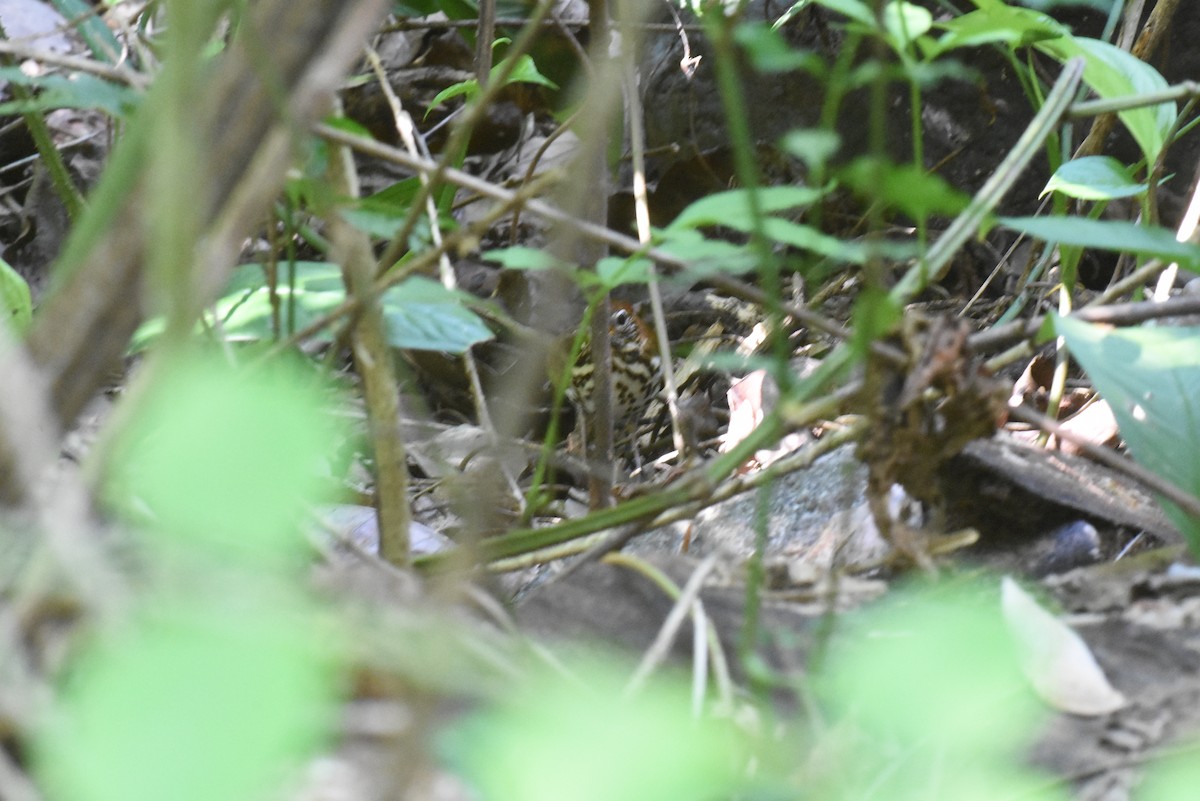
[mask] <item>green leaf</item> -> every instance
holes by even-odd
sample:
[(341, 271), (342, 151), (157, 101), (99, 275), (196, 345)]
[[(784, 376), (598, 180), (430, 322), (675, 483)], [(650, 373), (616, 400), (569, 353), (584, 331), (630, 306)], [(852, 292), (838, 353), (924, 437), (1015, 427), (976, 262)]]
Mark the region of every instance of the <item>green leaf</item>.
[(1113, 157), (1107, 156), (1088, 156), (1068, 161), (1060, 166), (1051, 177), (1041, 195), (1057, 191), (1074, 198), (1085, 200), (1108, 200), (1141, 194), (1149, 188), (1147, 184), (1137, 182), (1131, 177), (1129, 168)]
[(952, 49), (963, 47), (974, 47), (987, 44), (1002, 43), (1014, 48), (1026, 46), (1048, 39), (1054, 39), (1070, 34), (1068, 29), (1045, 14), (1001, 3), (994, 3), (937, 25), (947, 32), (938, 40), (929, 57), (934, 58)]
[(839, 13), (855, 21), (872, 30), (877, 29), (877, 21), (869, 5), (861, 0), (800, 0), (789, 10), (788, 14), (793, 14), (806, 6), (814, 3)]
[(871, 344), (894, 329), (902, 318), (902, 307), (884, 290), (876, 287), (868, 286), (859, 295), (855, 301), (852, 313), (853, 329), (853, 338), (850, 344), (858, 358), (866, 358)]
[[(1088, 374), (1100, 394), (1108, 401), (1131, 453), (1140, 464), (1194, 496), (1200, 497), (1200, 328), (1170, 327), (1138, 328), (1113, 330), (1067, 318), (1056, 318), (1057, 333), (1065, 338), (1072, 354)], [(1186, 538), (1194, 554), (1200, 554), (1200, 522), (1164, 500), (1164, 510)]]
[(0, 257), (0, 319), (6, 320), (17, 333), (23, 333), (31, 322), (32, 308), (31, 295), (28, 282), (4, 260)]
[[(1122, 49), (1103, 41), (1080, 37), (1063, 37), (1055, 40), (1040, 43), (1036, 47), (1063, 62), (1077, 56), (1083, 56), (1086, 62), (1083, 79), (1101, 98), (1107, 99), (1159, 92), (1168, 88), (1167, 82), (1153, 67)], [(1138, 108), (1121, 111), (1118, 115), (1145, 155), (1147, 163), (1154, 163), (1165, 144), (1166, 136), (1178, 114), (1175, 102), (1165, 102), (1155, 106)]]
[(646, 283), (651, 279), (653, 264), (650, 260), (638, 256), (624, 257), (613, 257), (602, 258), (596, 265), (596, 274), (602, 286), (610, 290), (622, 285), (638, 283)]
[[(667, 229), (694, 228), (704, 226), (724, 226), (746, 231), (753, 225), (747, 190), (738, 189), (713, 194), (692, 203), (669, 225)], [(826, 190), (800, 186), (779, 186), (758, 189), (757, 194), (759, 209), (764, 215), (810, 205), (824, 195)]]
[(437, 94), (430, 103), (425, 112), (425, 118), (440, 105), (449, 100), (459, 96), (465, 95), (471, 98), (479, 95), (480, 91), (478, 79), (472, 78), (451, 85)]
[(326, 454), (332, 450), (337, 434), (321, 390), (289, 364), (272, 370), (236, 370), (216, 359), (191, 359), (164, 370), (148, 393), (126, 437), (118, 444), (116, 464), (107, 497), (122, 510), (150, 509), (157, 538), (151, 542), (172, 554), (181, 543), (201, 550), (222, 561), (255, 564), (297, 564), (308, 552), (304, 540), (296, 534), (304, 505), (319, 499)]
[(843, 173), (843, 180), (861, 197), (869, 201), (879, 201), (889, 208), (899, 211), (914, 219), (923, 219), (933, 214), (953, 217), (969, 204), (969, 198), (949, 185), (944, 179), (912, 164), (896, 165), (867, 157), (855, 160)]
[(452, 291), (435, 281), (418, 276), (409, 279), (384, 293), (382, 300), (389, 344), (396, 348), (437, 351), (457, 354), (463, 353), (474, 344), (491, 339), (494, 335), (479, 317), (465, 305), (469, 297)]
[(952, 799), (956, 801), (994, 801), (998, 798), (1064, 799), (1066, 794), (1033, 790), (1044, 782), (1036, 773), (1019, 766), (1045, 713), (1018, 669), (1015, 650), (994, 602), (995, 590), (987, 585), (952, 582), (934, 587), (907, 587), (847, 624), (829, 645), (823, 675), (814, 678), (814, 690), (833, 731), (853, 732), (828, 752), (828, 760), (805, 786), (805, 798)]
[(760, 73), (773, 74), (781, 74), (805, 67), (820, 68), (820, 59), (810, 51), (791, 47), (776, 29), (762, 22), (743, 23), (734, 29), (735, 39), (748, 56), (753, 67)]
[(559, 268), (568, 268), (566, 264), (543, 249), (524, 246), (514, 246), (510, 247), (486, 251), (482, 255), (485, 260), (495, 262), (508, 269), (541, 270)]
[[(692, 717), (686, 684), (663, 682), (628, 698), (622, 691), (621, 677), (609, 668), (584, 666), (573, 681), (556, 672), (537, 676), (503, 702), (457, 726), (442, 742), (441, 750), (487, 801), (659, 801), (677, 799), (738, 797), (734, 789), (744, 749), (731, 726)], [(572, 731), (582, 736), (565, 736)]]
[[(505, 84), (518, 83), (524, 83), (540, 85), (553, 89), (558, 89), (558, 85), (539, 71), (532, 57), (527, 54), (522, 54), (518, 59)], [(493, 67), (491, 73), (494, 77), (503, 67), (503, 62)]]
[(720, 272), (743, 273), (753, 270), (758, 262), (758, 257), (749, 246), (718, 239), (710, 239), (694, 229), (669, 229), (658, 232), (661, 249), (688, 263), (687, 276), (694, 279)]
[(1200, 266), (1200, 246), (1176, 240), (1174, 233), (1167, 229), (1120, 221), (1105, 221), (1079, 217), (1023, 217), (1019, 218), (999, 218), (998, 223), (1047, 242), (1131, 253), (1173, 261), (1190, 268)]
[(250, 606), (194, 603), (149, 614), (136, 629), (91, 650), (74, 668), (48, 726), (39, 736), (34, 754), (35, 770), (52, 797), (74, 801), (212, 801), (244, 801), (279, 796), (283, 784), (328, 737), (336, 717), (332, 676), (308, 617)]
[(124, 118), (131, 114), (140, 103), (141, 95), (132, 89), (89, 74), (77, 73), (67, 76), (56, 74), (31, 77), (16, 67), (0, 68), (0, 79), (29, 86), (38, 90), (35, 96), (27, 100), (17, 100), (0, 103), (0, 114), (13, 114), (62, 108), (97, 109), (117, 118)]
[[(504, 84), (523, 83), (541, 85), (556, 90), (558, 85), (540, 72), (531, 56), (522, 53), (513, 67)], [(436, 95), (426, 110), (426, 116), (445, 101), (464, 94), (472, 98), (478, 95), (480, 91), (478, 81), (473, 78), (452, 85)], [(494, 80), (507, 63), (503, 61), (494, 66), (488, 75)]]
[(905, 50), (932, 27), (933, 18), (931, 12), (924, 8), (901, 0), (894, 0), (884, 6), (882, 18), (884, 27), (897, 50)]
[(840, 138), (836, 132), (825, 129), (793, 129), (783, 136), (779, 147), (789, 154), (803, 160), (809, 169), (824, 167), (840, 147)]

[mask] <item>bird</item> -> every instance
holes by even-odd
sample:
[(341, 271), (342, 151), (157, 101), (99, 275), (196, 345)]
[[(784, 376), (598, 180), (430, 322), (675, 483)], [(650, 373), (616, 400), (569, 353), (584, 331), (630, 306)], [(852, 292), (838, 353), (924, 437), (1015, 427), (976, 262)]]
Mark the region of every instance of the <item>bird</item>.
[[(609, 328), (611, 349), (612, 413), (614, 428), (614, 443), (628, 443), (634, 439), (638, 425), (646, 414), (652, 401), (662, 388), (661, 362), (652, 329), (639, 317), (631, 305), (623, 301), (613, 301)], [(595, 398), (594, 363), (590, 341), (585, 341), (572, 371), (567, 397), (586, 421), (594, 418), (596, 407)]]

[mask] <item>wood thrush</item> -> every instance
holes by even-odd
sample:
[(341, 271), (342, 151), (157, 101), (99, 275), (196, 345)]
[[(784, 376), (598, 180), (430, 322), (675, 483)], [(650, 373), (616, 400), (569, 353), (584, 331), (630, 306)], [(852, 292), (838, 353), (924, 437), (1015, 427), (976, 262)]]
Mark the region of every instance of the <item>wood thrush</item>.
[[(614, 440), (619, 443), (632, 439), (651, 402), (662, 386), (661, 365), (652, 330), (636, 313), (627, 302), (613, 301), (609, 327), (612, 358), (612, 369)], [(595, 414), (594, 366), (590, 344), (586, 341), (572, 370), (572, 378), (566, 396), (587, 421)]]

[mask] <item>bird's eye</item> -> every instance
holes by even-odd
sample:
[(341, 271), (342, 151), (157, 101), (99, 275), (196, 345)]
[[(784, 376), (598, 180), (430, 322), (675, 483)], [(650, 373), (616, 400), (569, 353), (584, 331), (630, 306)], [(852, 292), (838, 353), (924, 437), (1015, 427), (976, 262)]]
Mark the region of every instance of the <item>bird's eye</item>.
[(626, 325), (630, 322), (629, 312), (623, 308), (619, 308), (613, 312), (613, 322), (618, 326), (622, 327)]

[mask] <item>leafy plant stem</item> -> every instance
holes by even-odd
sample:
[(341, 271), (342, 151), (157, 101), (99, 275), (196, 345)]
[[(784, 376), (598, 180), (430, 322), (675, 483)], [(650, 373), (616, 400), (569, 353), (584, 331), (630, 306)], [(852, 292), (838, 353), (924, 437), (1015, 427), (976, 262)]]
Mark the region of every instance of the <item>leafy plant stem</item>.
[(1047, 137), (1052, 133), (1072, 99), (1082, 77), (1084, 62), (1082, 58), (1073, 58), (1064, 64), (1063, 70), (1039, 111), (1005, 158), (976, 194), (969, 205), (950, 225), (929, 250), (926, 259), (909, 269), (890, 292), (892, 299), (901, 304), (907, 303), (928, 285), (944, 276), (954, 255), (977, 229), (1015, 183)]
[(792, 387), (793, 379), (787, 366), (790, 355), (787, 339), (782, 334), (783, 321), (781, 272), (779, 261), (766, 235), (761, 204), (757, 194), (761, 181), (754, 145), (747, 121), (749, 117), (738, 76), (736, 55), (730, 28), (732, 22), (719, 2), (707, 2), (707, 11), (700, 16), (706, 33), (713, 45), (717, 83), (734, 157), (737, 178), (747, 191), (747, 203), (752, 222), (750, 234), (751, 246), (758, 256), (759, 270), (765, 294), (768, 327), (772, 337), (772, 350), (775, 361), (774, 374), (782, 393), (786, 395)]
[[(421, 172), (422, 183), (398, 232), (389, 243), (377, 263), (376, 275), (381, 275), (392, 268), (408, 248), (408, 240), (424, 211), (426, 198), (433, 192), (441, 189), (445, 172), (449, 168), (460, 165), (472, 132), (484, 115), (497, 94), (505, 85), (518, 60), (518, 56), (527, 52), (538, 34), (542, 23), (553, 7), (553, 0), (541, 0), (530, 16), (527, 23), (510, 47), (508, 57), (502, 64), (499, 73), (481, 87), (481, 92), (472, 102), (467, 104), (451, 131), (444, 149), (444, 155), (438, 160), (436, 168), (430, 173)], [(438, 202), (439, 212), (448, 209), (453, 200), (454, 190), (447, 188), (440, 196)]]

